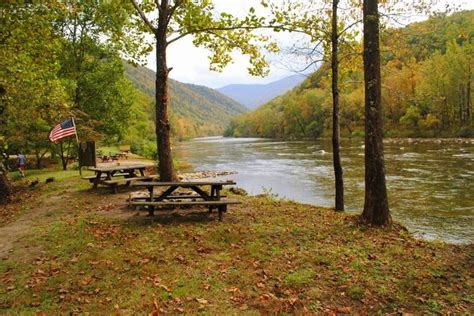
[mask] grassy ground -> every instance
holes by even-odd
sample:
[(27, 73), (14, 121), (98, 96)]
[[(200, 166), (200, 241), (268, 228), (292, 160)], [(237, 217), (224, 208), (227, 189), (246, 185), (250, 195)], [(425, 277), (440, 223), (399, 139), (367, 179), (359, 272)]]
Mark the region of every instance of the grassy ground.
[[(474, 311), (473, 280), (473, 245), (459, 246), (415, 240), (402, 227), (395, 225), (386, 229), (375, 229), (359, 223), (357, 217), (333, 212), (326, 209), (263, 197), (239, 197), (244, 204), (231, 207), (221, 224), (216, 215), (200, 210), (162, 214), (151, 218), (127, 209), (125, 204), (126, 192), (116, 195), (103, 191), (90, 191), (87, 183), (65, 173), (53, 183), (40, 185), (30, 197), (16, 203), (21, 218), (37, 212), (45, 212), (43, 220), (35, 222), (28, 233), (15, 241), (14, 246), (0, 262), (0, 314), (43, 313), (47, 314), (68, 313), (184, 313), (227, 314), (290, 313), (294, 312), (376, 314), (407, 312), (419, 314), (470, 314)], [(16, 224), (13, 219), (0, 230)]]

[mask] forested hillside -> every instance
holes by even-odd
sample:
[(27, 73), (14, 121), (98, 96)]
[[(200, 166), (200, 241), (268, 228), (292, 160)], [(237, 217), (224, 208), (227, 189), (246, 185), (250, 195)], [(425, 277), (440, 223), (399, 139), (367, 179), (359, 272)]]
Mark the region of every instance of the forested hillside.
[[(386, 30), (382, 35), (382, 74), (383, 78), (382, 87), (386, 136), (414, 136), (429, 137), (452, 136), (473, 136), (472, 99), (473, 95), (472, 76), (474, 57), (473, 41), (474, 35), (474, 11), (464, 11), (447, 16), (436, 16), (426, 21), (412, 24), (404, 28)], [(324, 64), (320, 69), (308, 78), (298, 87), (284, 95), (274, 99), (251, 113), (242, 115), (234, 119), (226, 132), (226, 136), (255, 136), (277, 138), (312, 138), (329, 135), (331, 120), (331, 92), (329, 67)], [(340, 64), (343, 68), (340, 81), (341, 95), (341, 133), (346, 136), (363, 136), (364, 100), (362, 60), (355, 65)], [(340, 59), (344, 57), (347, 52), (341, 52)]]
[[(174, 134), (179, 138), (183, 138), (210, 135), (215, 135), (221, 133), (228, 124), (232, 117), (248, 111), (245, 107), (228, 97), (212, 89), (202, 86), (182, 83), (175, 80), (170, 79), (169, 84), (172, 118), (175, 124), (173, 124)], [(139, 90), (152, 98), (155, 94), (155, 72), (144, 67), (135, 67), (127, 63), (125, 66), (127, 76)]]

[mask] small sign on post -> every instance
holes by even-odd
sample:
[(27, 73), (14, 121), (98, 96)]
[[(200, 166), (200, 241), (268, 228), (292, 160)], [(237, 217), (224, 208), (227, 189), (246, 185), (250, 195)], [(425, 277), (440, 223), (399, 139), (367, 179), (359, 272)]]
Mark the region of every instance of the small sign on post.
[(78, 148), (79, 165), (80, 171), (83, 166), (89, 166), (96, 167), (96, 157), (95, 142), (93, 141), (87, 141), (85, 142), (80, 142)]

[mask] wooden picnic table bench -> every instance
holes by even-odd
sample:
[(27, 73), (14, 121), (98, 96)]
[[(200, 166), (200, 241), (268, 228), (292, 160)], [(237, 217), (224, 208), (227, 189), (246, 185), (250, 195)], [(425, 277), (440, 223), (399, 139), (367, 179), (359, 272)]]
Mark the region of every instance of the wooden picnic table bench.
[(131, 146), (129, 145), (120, 145), (119, 147), (119, 151), (124, 153), (128, 153), (127, 154), (131, 152)]
[[(130, 198), (130, 205), (138, 207), (144, 207), (148, 210), (149, 215), (153, 215), (156, 207), (164, 208), (169, 207), (173, 208), (183, 206), (207, 206), (210, 213), (216, 207), (218, 211), (219, 221), (222, 221), (223, 213), (227, 211), (227, 205), (232, 204), (238, 204), (242, 202), (236, 200), (222, 199), (225, 197), (220, 192), (225, 185), (235, 185), (235, 181), (204, 181), (182, 182), (157, 182), (153, 181), (147, 182), (143, 182), (139, 181), (132, 184), (132, 186), (138, 186), (147, 188), (149, 194), (146, 196), (142, 196), (135, 199)], [(185, 189), (193, 191), (194, 195), (188, 193), (180, 195), (172, 194), (179, 189)], [(153, 193), (156, 187), (164, 188), (164, 191), (156, 195)], [(205, 187), (210, 187), (210, 192), (206, 191)]]
[(87, 176), (82, 178), (89, 180), (93, 184), (93, 188), (97, 188), (99, 184), (111, 187), (115, 193), (119, 192), (117, 186), (120, 184), (125, 184), (128, 186), (135, 181), (143, 181), (152, 180), (157, 178), (157, 176), (151, 175), (146, 175), (145, 172), (147, 165), (130, 165), (126, 166), (117, 166), (95, 167), (88, 169), (95, 172), (95, 176)]

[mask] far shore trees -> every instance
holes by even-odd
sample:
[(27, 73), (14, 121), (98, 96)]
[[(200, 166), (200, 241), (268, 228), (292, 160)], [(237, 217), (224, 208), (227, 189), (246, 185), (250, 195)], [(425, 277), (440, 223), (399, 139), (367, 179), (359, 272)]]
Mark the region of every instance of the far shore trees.
[(391, 220), (388, 203), (388, 199), (386, 187), (383, 146), (383, 118), (381, 84), (380, 55), (379, 32), (379, 23), (378, 0), (364, 0), (363, 7), (364, 40), (363, 38), (364, 51), (363, 55), (364, 59), (365, 106), (365, 201), (362, 216), (367, 222), (376, 225), (384, 225), (389, 224)]
[(267, 41), (267, 37), (253, 34), (251, 31), (262, 26), (263, 18), (259, 18), (254, 14), (255, 10), (251, 8), (248, 16), (241, 20), (225, 12), (218, 13), (210, 1), (158, 0), (154, 2), (130, 0), (145, 26), (140, 29), (149, 31), (154, 38), (156, 53), (156, 85), (155, 98), (157, 146), (158, 153), (160, 181), (171, 181), (176, 178), (171, 151), (170, 132), (168, 85), (168, 76), (172, 68), (168, 68), (167, 57), (167, 49), (169, 45), (187, 36), (193, 36), (193, 45), (205, 47), (212, 52), (210, 59), (212, 70), (222, 70), (231, 60), (231, 52), (236, 49), (250, 57), (251, 68), (248, 69), (251, 74), (258, 75), (264, 75), (267, 69), (265, 57), (260, 52), (259, 42), (267, 42), (265, 49), (275, 52), (276, 46), (272, 43)]

